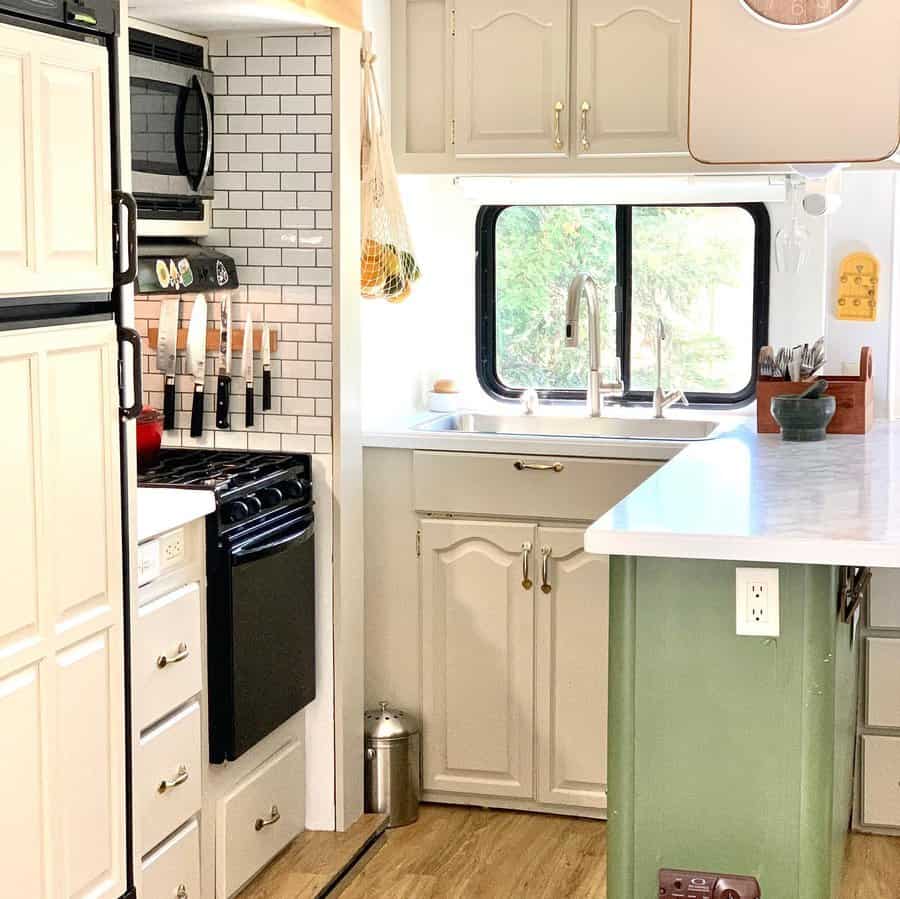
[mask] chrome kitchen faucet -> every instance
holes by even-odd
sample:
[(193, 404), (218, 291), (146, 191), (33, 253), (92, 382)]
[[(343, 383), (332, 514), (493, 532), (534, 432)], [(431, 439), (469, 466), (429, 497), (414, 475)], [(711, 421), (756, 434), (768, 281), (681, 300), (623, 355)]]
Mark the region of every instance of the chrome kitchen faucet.
[(587, 403), (589, 415), (593, 417), (603, 416), (604, 396), (621, 396), (624, 391), (624, 385), (621, 379), (619, 360), (616, 356), (616, 380), (609, 383), (604, 382), (601, 372), (601, 361), (600, 296), (596, 281), (590, 274), (580, 273), (571, 282), (568, 294), (566, 326), (566, 346), (572, 348), (579, 346), (579, 320), (580, 304), (583, 296), (587, 304), (590, 359), (590, 370), (587, 391)]

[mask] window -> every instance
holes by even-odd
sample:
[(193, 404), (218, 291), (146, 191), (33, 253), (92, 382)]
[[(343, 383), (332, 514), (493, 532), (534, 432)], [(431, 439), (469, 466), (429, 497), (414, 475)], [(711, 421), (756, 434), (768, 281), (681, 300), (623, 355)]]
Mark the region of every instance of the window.
[(621, 358), (626, 401), (649, 402), (656, 384), (655, 340), (657, 321), (662, 318), (669, 336), (664, 347), (663, 388), (682, 388), (693, 403), (739, 404), (753, 397), (757, 352), (767, 341), (770, 222), (764, 204), (676, 206), (483, 206), (478, 218), (477, 355), (480, 382), (489, 393), (500, 398), (517, 398), (525, 388), (536, 388), (544, 398), (584, 399), (589, 369), (586, 307), (581, 309), (581, 345), (576, 349), (565, 347), (566, 298), (571, 279), (581, 271), (593, 275), (602, 295), (601, 326), (604, 363)]

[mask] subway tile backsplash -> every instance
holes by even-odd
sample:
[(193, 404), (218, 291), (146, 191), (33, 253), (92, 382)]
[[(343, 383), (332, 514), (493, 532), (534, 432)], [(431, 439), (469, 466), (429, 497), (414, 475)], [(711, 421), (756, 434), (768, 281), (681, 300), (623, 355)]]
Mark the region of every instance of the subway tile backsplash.
[[(216, 191), (211, 232), (204, 242), (235, 257), (242, 287), (232, 293), (234, 326), (242, 328), (248, 304), (257, 328), (265, 320), (279, 336), (279, 346), (273, 357), (273, 409), (262, 413), (261, 362), (256, 358), (256, 425), (251, 429), (244, 428), (244, 387), (239, 376), (240, 353), (234, 352), (230, 431), (215, 429), (215, 356), (208, 356), (204, 434), (199, 440), (189, 437), (191, 385), (179, 356), (177, 428), (165, 434), (166, 445), (215, 446), (219, 448), (328, 453), (332, 451), (332, 135), (331, 34), (325, 31), (308, 31), (292, 35), (259, 37), (215, 36), (210, 39), (211, 64), (216, 77)], [(161, 409), (163, 378), (156, 368), (155, 350), (144, 354), (146, 401)], [(137, 324), (144, 333), (158, 322), (159, 301), (137, 299)], [(211, 328), (219, 319), (218, 295), (207, 296)], [(181, 327), (188, 327), (192, 296), (182, 296)]]

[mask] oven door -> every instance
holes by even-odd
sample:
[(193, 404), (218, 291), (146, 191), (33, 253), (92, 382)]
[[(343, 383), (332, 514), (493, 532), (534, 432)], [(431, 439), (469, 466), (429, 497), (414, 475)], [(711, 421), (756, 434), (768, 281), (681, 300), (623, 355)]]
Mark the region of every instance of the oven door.
[(313, 514), (308, 510), (300, 514), (294, 512), (277, 524), (220, 542), (208, 600), (209, 703), (210, 711), (210, 757), (213, 764), (235, 759), (315, 699), (316, 685), (315, 646), (315, 547)]
[(214, 193), (213, 162), (214, 158), (213, 73), (132, 55), (130, 59), (131, 130), (133, 189), (135, 194), (163, 197), (212, 199)]

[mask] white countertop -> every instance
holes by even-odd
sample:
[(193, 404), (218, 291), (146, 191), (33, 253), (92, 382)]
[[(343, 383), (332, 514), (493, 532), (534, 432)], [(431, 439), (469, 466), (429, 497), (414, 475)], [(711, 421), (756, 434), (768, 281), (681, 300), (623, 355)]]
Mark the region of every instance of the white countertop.
[(215, 510), (214, 493), (206, 490), (146, 487), (137, 489), (137, 542), (141, 543), (149, 539), (203, 517)]
[(861, 566), (900, 567), (900, 423), (879, 422), (867, 436), (829, 436), (823, 443), (784, 443), (778, 435), (758, 435), (746, 426), (715, 439), (691, 444), (586, 531), (585, 549), (598, 554)]

